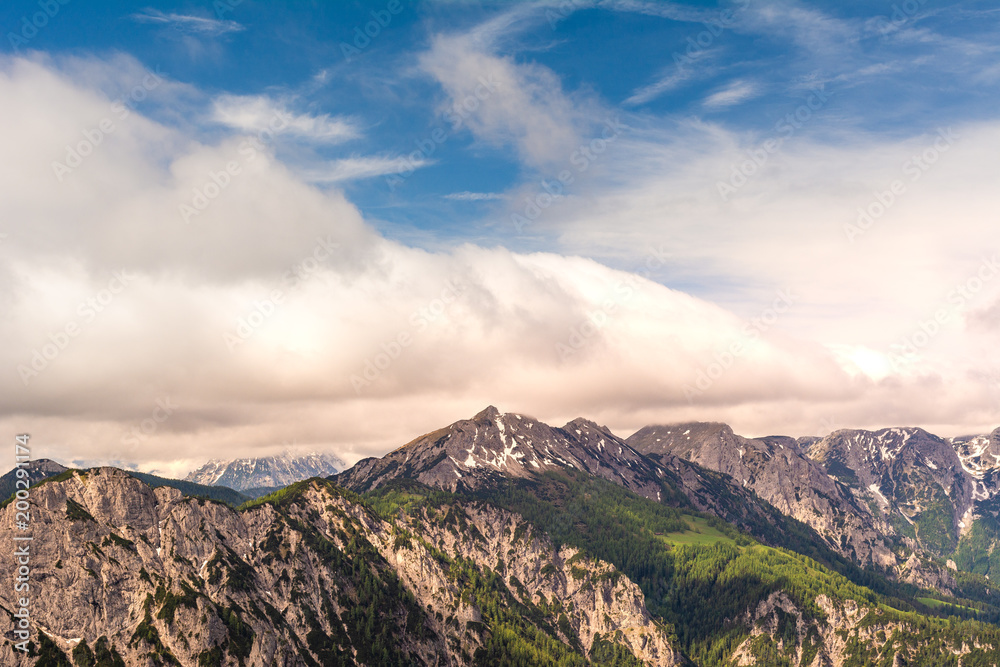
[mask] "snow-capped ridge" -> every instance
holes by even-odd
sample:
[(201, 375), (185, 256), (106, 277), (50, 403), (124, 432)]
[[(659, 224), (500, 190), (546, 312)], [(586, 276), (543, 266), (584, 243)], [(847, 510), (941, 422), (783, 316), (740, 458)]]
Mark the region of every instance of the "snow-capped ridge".
[(259, 488), (280, 487), (312, 477), (325, 477), (335, 474), (346, 467), (345, 463), (334, 454), (315, 451), (299, 454), (286, 450), (277, 455), (265, 457), (245, 457), (229, 461), (215, 460), (210, 461), (200, 468), (188, 474), (184, 480), (206, 485), (225, 486), (240, 491)]

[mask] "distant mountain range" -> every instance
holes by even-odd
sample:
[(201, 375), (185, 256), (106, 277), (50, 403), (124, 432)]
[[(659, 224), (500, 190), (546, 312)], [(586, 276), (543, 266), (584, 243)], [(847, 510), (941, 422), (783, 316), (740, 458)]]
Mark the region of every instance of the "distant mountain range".
[(230, 461), (212, 460), (186, 476), (185, 481), (214, 486), (224, 486), (255, 496), (264, 494), (293, 483), (313, 477), (328, 477), (346, 468), (346, 464), (339, 458), (332, 454), (311, 453), (297, 456), (287, 453), (277, 456), (235, 459)]
[[(492, 408), (425, 435), (380, 458), (369, 458), (329, 478), (298, 481), (268, 497), (233, 507), (247, 497), (215, 483), (252, 488), (311, 472), (333, 461), (292, 464), (284, 457), (211, 463), (180, 482), (108, 468), (76, 471), (37, 461), (35, 477), (50, 479), (31, 490), (36, 531), (31, 547), (35, 664), (126, 665), (367, 665), (566, 665), (599, 667), (752, 665), (814, 667), (858, 665), (967, 666), (1000, 664), (1000, 593), (989, 578), (999, 576), (1000, 432), (946, 440), (915, 428), (837, 431), (824, 438), (744, 438), (722, 423), (651, 425), (625, 439), (584, 418), (559, 427)], [(0, 549), (14, 550), (14, 506), (0, 509)], [(0, 664), (19, 664), (10, 634), (0, 646)], [(237, 494), (224, 503), (191, 499), (207, 492)], [(11, 614), (16, 607), (11, 590), (0, 588), (0, 606)]]
[[(214, 500), (234, 506), (238, 506), (252, 499), (252, 496), (238, 492), (228, 487), (218, 487), (171, 479), (127, 469), (122, 471), (144, 482), (153, 488), (164, 486), (176, 489), (189, 496)], [(40, 459), (29, 462), (25, 468), (29, 481), (33, 484), (60, 476), (68, 476), (72, 469), (49, 459)], [(10, 498), (16, 491), (17, 468), (0, 477), (0, 502)]]

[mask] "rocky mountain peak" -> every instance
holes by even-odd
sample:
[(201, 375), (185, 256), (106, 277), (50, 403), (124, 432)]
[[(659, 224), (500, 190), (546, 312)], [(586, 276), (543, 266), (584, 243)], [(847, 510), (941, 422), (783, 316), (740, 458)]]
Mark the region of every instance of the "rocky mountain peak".
[(904, 428), (896, 427), (871, 431), (855, 429), (838, 430), (810, 448), (810, 456), (825, 463), (837, 465), (841, 463), (861, 474), (866, 486), (874, 482), (887, 469), (900, 465), (915, 465), (937, 470), (941, 468), (954, 468), (960, 464), (955, 448), (951, 443), (920, 428)]
[[(68, 469), (64, 466), (49, 459), (42, 458), (30, 462), (24, 467), (27, 471), (29, 484), (35, 484), (46, 478), (59, 474)], [(16, 491), (17, 469), (15, 468), (0, 477), (0, 501), (6, 500)]]
[(482, 421), (493, 421), (503, 415), (494, 405), (490, 405), (474, 416), (471, 421), (479, 422)]
[(766, 445), (762, 441), (752, 444), (746, 439), (736, 435), (728, 424), (716, 422), (687, 422), (674, 424), (648, 426), (641, 429), (627, 439), (628, 443), (644, 453), (671, 454), (709, 468), (727, 472), (725, 461), (737, 457), (741, 458), (749, 448), (759, 448)]
[(991, 471), (1000, 470), (1000, 428), (997, 428), (987, 435), (962, 436), (954, 438), (950, 441), (956, 452), (965, 471), (976, 478), (981, 479)]
[(1000, 426), (991, 432), (989, 436), (989, 453), (996, 458), (1000, 465)]
[(614, 435), (610, 429), (606, 426), (600, 425), (593, 421), (580, 417), (579, 417), (562, 426), (563, 430), (570, 431), (580, 429), (587, 429), (604, 433), (610, 435)]
[(494, 481), (500, 476), (523, 478), (553, 470), (569, 468), (589, 472), (635, 489), (645, 488), (654, 498), (661, 487), (658, 478), (663, 473), (606, 428), (586, 419), (575, 419), (562, 428), (555, 428), (533, 418), (515, 413), (502, 413), (491, 406), (471, 419), (460, 421), (422, 436), (380, 459), (365, 459), (350, 470), (334, 479), (339, 483), (357, 490), (374, 488), (396, 478), (411, 478), (430, 485), (452, 490), (459, 488), (476, 488)]

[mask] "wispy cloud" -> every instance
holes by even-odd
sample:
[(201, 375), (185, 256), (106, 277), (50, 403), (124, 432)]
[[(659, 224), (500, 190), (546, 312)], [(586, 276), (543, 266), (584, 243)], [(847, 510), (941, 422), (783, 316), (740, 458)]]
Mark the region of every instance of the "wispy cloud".
[(244, 26), (232, 20), (219, 20), (198, 16), (172, 13), (168, 14), (152, 8), (148, 8), (131, 15), (132, 20), (142, 23), (157, 24), (172, 27), (185, 33), (215, 36), (245, 30)]
[(473, 192), (465, 191), (463, 192), (452, 193), (444, 196), (445, 199), (461, 201), (481, 201), (506, 199), (505, 195), (500, 193), (486, 192)]
[(635, 106), (645, 104), (677, 88), (694, 77), (692, 69), (674, 67), (670, 72), (663, 75), (655, 82), (636, 89), (630, 97), (623, 101), (624, 106)]
[(495, 145), (513, 145), (524, 162), (534, 167), (547, 166), (566, 160), (574, 148), (579, 145), (581, 127), (589, 122), (579, 109), (575, 99), (563, 91), (561, 82), (551, 69), (535, 64), (520, 64), (512, 58), (497, 55), (468, 34), (436, 36), (429, 51), (421, 55), (419, 62), (422, 69), (435, 78), (449, 96), (451, 103), (451, 112), (464, 119), (466, 125), (477, 138)]
[(215, 99), (213, 107), (213, 119), (217, 122), (241, 131), (258, 132), (279, 125), (282, 132), (311, 141), (330, 144), (343, 142), (360, 136), (360, 132), (347, 120), (325, 114), (321, 115), (299, 114), (294, 113), (284, 104), (265, 96), (241, 96), (225, 95)]
[(803, 52), (820, 57), (823, 61), (854, 52), (864, 30), (864, 21), (852, 21), (836, 18), (817, 9), (807, 7), (798, 3), (779, 1), (749, 6), (743, 22), (746, 29), (763, 34), (781, 37), (799, 46)]
[(724, 88), (710, 95), (704, 102), (704, 106), (710, 108), (722, 108), (733, 106), (758, 95), (758, 88), (754, 83), (743, 80), (738, 80), (731, 83)]
[(360, 156), (340, 159), (330, 163), (325, 167), (306, 170), (301, 173), (302, 177), (309, 182), (316, 184), (331, 184), (398, 173), (423, 167), (433, 163), (433, 161), (423, 160), (402, 159), (394, 157), (374, 156)]
[(689, 22), (702, 22), (710, 19), (715, 15), (711, 12), (694, 9), (688, 6), (669, 2), (645, 2), (637, 0), (603, 0), (597, 3), (600, 8), (623, 12), (636, 13), (678, 21)]

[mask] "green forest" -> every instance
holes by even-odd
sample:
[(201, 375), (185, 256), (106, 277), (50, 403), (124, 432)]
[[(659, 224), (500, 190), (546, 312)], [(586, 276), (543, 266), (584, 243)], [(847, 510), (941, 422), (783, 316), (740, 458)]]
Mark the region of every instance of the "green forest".
[[(451, 494), (408, 481), (396, 481), (365, 495), (365, 499), (382, 517), (392, 520), (419, 507), (433, 507), (446, 514), (448, 506), (484, 501), (519, 514), (558, 543), (577, 547), (590, 556), (611, 563), (642, 588), (650, 612), (670, 628), (683, 652), (696, 664), (705, 666), (728, 665), (732, 652), (754, 632), (746, 614), (773, 593), (783, 591), (813, 628), (826, 617), (816, 600), (823, 594), (838, 605), (850, 599), (872, 610), (861, 625), (900, 628), (871, 643), (846, 638), (854, 665), (891, 665), (897, 652), (907, 665), (959, 665), (950, 648), (978, 642), (1000, 646), (1000, 630), (994, 625), (1000, 609), (982, 600), (948, 598), (894, 582), (831, 558), (849, 577), (810, 557), (788, 549), (769, 546), (712, 516), (668, 506), (638, 496), (621, 487), (577, 471), (566, 470), (527, 480), (504, 480), (495, 487), (468, 494)], [(749, 645), (761, 664), (790, 665), (800, 643), (802, 664), (808, 664), (819, 649), (815, 628), (800, 642), (791, 616), (778, 609), (772, 621), (778, 631), (754, 639)], [(491, 640), (496, 660), (501, 655), (529, 655), (539, 648), (507, 630)], [(962, 658), (962, 666), (997, 664), (997, 657), (987, 649), (974, 649)], [(489, 664), (574, 664), (555, 662), (501, 662)], [(810, 551), (830, 556), (806, 541)], [(984, 589), (979, 597), (988, 600), (991, 596)]]

